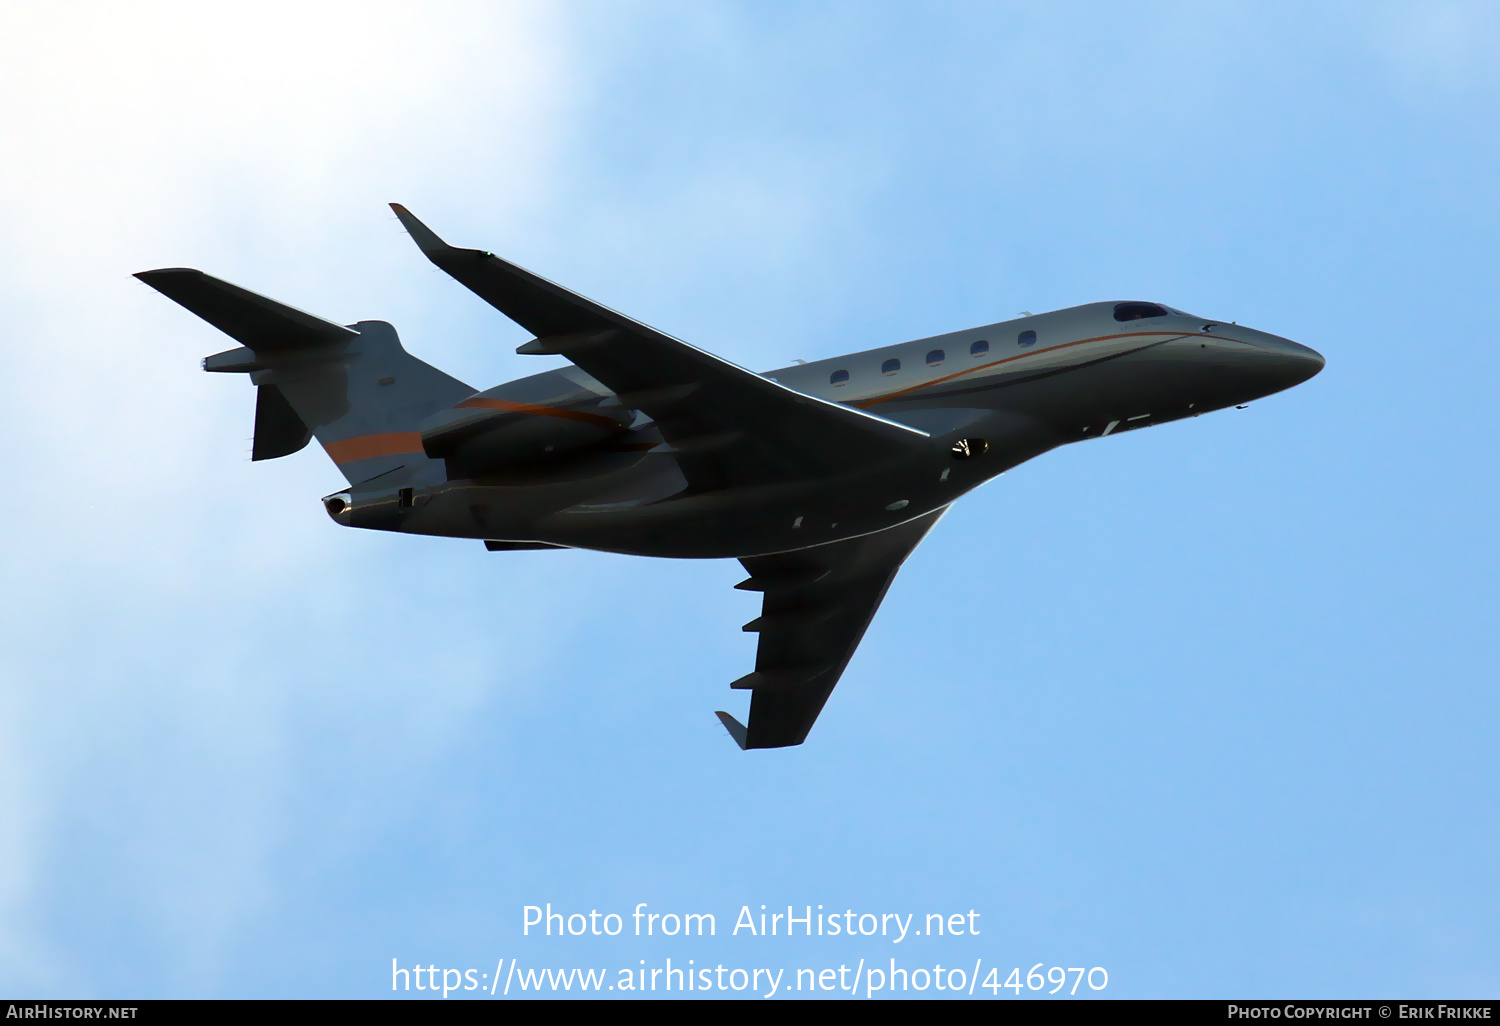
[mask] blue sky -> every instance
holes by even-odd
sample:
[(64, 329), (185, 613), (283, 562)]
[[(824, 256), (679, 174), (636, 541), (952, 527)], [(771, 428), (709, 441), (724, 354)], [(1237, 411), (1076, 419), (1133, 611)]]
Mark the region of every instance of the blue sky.
[[(8, 993), (44, 996), (382, 996), (392, 960), (490, 972), (500, 957), (539, 967), (701, 963), (818, 968), (898, 956), (915, 964), (1106, 967), (1113, 997), (1494, 996), (1500, 959), (1496, 751), (1495, 328), (1500, 17), (1486, 4), (746, 4), (700, 3), (132, 5), (0, 6), (0, 125), (11, 151), (0, 170), (10, 208), (0, 233), (6, 507), (0, 729), (0, 982)], [(477, 543), (341, 531), (315, 502), (342, 480), (319, 452), (251, 465), (251, 389), (198, 372), (197, 359), (229, 343), (128, 276), (147, 267), (192, 265), (335, 320), (391, 319), (412, 351), (481, 388), (549, 365), (512, 354), (525, 336), (423, 261), (383, 204), (400, 200), (456, 244), (486, 247), (739, 363), (765, 369), (1098, 299), (1145, 298), (1282, 334), (1324, 352), (1329, 367), (1309, 384), (1238, 410), (1052, 452), (963, 499), (908, 562), (807, 746), (741, 754), (710, 715), (753, 659), (754, 597), (732, 590), (739, 565), (567, 553), (487, 554)], [(741, 905), (906, 913), (980, 911), (981, 935), (889, 941), (725, 937)], [(522, 938), (523, 905), (715, 912), (715, 939)]]

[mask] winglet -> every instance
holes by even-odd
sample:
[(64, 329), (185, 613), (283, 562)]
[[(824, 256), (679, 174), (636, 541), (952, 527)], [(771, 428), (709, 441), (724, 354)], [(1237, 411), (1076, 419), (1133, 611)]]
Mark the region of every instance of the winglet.
[(389, 203), (392, 210), (423, 253), (431, 258), (437, 255), (452, 252), (465, 252), (481, 255), (490, 255), (478, 250), (463, 250), (449, 245), (399, 203)]
[(719, 719), (737, 745), (744, 751), (747, 746), (747, 728), (726, 711), (717, 711), (716, 714)]
[[(493, 307), (531, 332), (544, 343), (555, 337), (599, 332), (622, 327), (650, 331), (642, 326), (484, 250), (455, 247), (448, 244), (399, 203), (390, 203), (391, 208), (423, 254), (433, 263)], [(545, 347), (535, 347), (523, 352), (551, 352)]]

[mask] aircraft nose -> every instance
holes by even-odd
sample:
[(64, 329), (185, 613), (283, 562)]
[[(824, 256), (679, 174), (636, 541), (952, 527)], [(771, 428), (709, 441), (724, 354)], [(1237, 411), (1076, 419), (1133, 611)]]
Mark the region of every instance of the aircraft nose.
[(1255, 332), (1245, 339), (1271, 359), (1263, 362), (1271, 364), (1276, 390), (1292, 387), (1313, 377), (1323, 369), (1326, 362), (1322, 354), (1308, 346), (1277, 336), (1261, 332)]
[(1270, 347), (1276, 351), (1284, 371), (1290, 379), (1288, 386), (1298, 384), (1313, 377), (1325, 367), (1326, 361), (1322, 354), (1310, 347), (1286, 339), (1276, 338), (1276, 344)]

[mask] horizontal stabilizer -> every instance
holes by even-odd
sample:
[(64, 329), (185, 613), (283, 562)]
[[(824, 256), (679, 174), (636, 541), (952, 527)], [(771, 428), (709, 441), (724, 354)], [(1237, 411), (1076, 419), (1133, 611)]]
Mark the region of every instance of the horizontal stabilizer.
[(357, 337), (359, 332), (316, 317), (190, 268), (167, 268), (136, 273), (137, 278), (253, 350), (271, 352), (312, 348), (347, 342)]
[(226, 373), (251, 373), (268, 369), (267, 364), (262, 361), (252, 349), (242, 346), (234, 349), (212, 355), (203, 359), (202, 367), (205, 372)]

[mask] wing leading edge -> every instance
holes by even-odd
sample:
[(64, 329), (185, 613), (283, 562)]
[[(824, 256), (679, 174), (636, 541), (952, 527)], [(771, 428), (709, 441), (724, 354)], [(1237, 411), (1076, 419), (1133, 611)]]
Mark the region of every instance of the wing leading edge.
[(694, 347), (574, 293), (487, 252), (449, 246), (398, 203), (391, 206), (427, 258), (502, 313), (538, 337), (519, 348), (518, 353), (563, 355), (617, 394), (620, 404), (645, 412), (657, 424), (694, 492), (805, 481), (841, 474), (905, 455), (927, 442), (928, 434), (880, 417), (801, 393)]
[(749, 722), (743, 725), (726, 711), (716, 713), (741, 749), (785, 747), (802, 744), (862, 638), (901, 565), (945, 511), (945, 507), (895, 527), (866, 536), (791, 552), (740, 560), (752, 576), (735, 587), (764, 592), (762, 615), (743, 627), (760, 635), (755, 671), (730, 686), (752, 691)]

